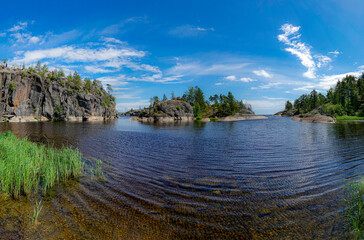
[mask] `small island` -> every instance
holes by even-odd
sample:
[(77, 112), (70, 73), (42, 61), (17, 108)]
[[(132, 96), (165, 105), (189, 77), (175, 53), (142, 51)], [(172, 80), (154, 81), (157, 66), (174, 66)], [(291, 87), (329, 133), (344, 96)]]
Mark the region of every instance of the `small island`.
[(117, 117), (115, 98), (111, 94), (112, 89), (110, 85), (108, 87), (108, 93), (103, 87), (101, 81), (95, 79), (92, 82), (89, 78), (81, 79), (80, 75), (76, 72), (66, 76), (62, 69), (50, 71), (47, 65), (38, 62), (36, 66), (24, 67), (8, 67), (2, 66), (0, 73), (1, 101), (0, 102), (0, 121), (5, 122), (26, 122), (49, 121), (86, 121), (112, 119)]
[(339, 120), (351, 120), (360, 121), (364, 120), (364, 73), (359, 78), (349, 75), (340, 81), (337, 82), (336, 86), (329, 89), (326, 96), (314, 90), (309, 94), (304, 94), (294, 101), (294, 105), (289, 101), (286, 102), (285, 108), (286, 109), (275, 114), (275, 116), (281, 116), (292, 117), (292, 120), (308, 122), (334, 123)]
[(134, 116), (130, 119), (143, 122), (161, 122), (161, 123), (182, 121), (184, 122), (195, 121), (195, 120), (204, 122), (217, 121), (235, 121), (253, 119), (265, 119), (268, 117), (255, 115), (250, 105), (241, 101), (236, 100), (232, 93), (230, 91), (227, 96), (223, 94), (210, 96), (208, 101), (206, 101), (202, 90), (198, 86), (194, 87), (191, 87), (184, 93), (182, 97), (175, 97), (173, 92), (170, 100), (165, 94), (164, 95), (161, 101), (160, 101), (158, 96), (151, 98), (151, 103), (149, 107), (137, 110), (130, 110), (122, 115)]

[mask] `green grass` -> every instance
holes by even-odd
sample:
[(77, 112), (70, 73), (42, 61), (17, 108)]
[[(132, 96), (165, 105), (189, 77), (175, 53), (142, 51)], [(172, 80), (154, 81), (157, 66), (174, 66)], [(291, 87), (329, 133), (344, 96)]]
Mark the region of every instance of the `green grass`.
[(40, 190), (44, 192), (53, 187), (57, 183), (72, 178), (80, 176), (84, 170), (84, 163), (80, 151), (65, 147), (61, 149), (48, 148), (41, 144), (33, 143), (26, 139), (19, 139), (10, 132), (0, 135), (0, 191), (1, 191), (15, 198), (25, 195), (29, 195), (36, 193)]
[(210, 118), (210, 121), (217, 121), (219, 119), (217, 118)]
[(339, 120), (364, 120), (364, 117), (354, 116), (349, 116), (346, 115), (342, 116), (336, 116), (336, 119)]
[(33, 212), (33, 214), (30, 219), (31, 221), (35, 226), (38, 225), (38, 219), (39, 215), (43, 208), (42, 201), (36, 201), (35, 204)]
[(347, 195), (345, 199), (346, 205), (346, 211), (345, 213), (348, 226), (350, 232), (352, 232), (356, 235), (358, 236), (362, 236), (363, 235), (364, 227), (364, 183), (362, 182), (357, 182), (350, 184), (347, 188)]

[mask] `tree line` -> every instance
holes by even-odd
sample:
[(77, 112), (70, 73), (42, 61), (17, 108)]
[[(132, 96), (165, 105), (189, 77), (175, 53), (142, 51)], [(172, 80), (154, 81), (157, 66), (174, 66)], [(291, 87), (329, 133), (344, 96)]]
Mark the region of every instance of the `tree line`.
[[(193, 108), (194, 116), (198, 119), (204, 117), (212, 117), (210, 116), (223, 117), (230, 116), (242, 111), (243, 109), (247, 109), (251, 110), (251, 106), (248, 104), (241, 101), (236, 100), (232, 93), (228, 91), (228, 95), (220, 94), (216, 94), (211, 96), (207, 99), (205, 99), (205, 95), (201, 89), (197, 86), (188, 88), (181, 97), (176, 97), (173, 91), (170, 99), (174, 100), (178, 100), (188, 102)], [(151, 100), (151, 108), (160, 102), (160, 101), (158, 96), (154, 96)], [(169, 100), (164, 93), (162, 100), (163, 101)]]
[(314, 90), (309, 94), (302, 94), (299, 98), (295, 100), (293, 106), (290, 101), (286, 101), (285, 111), (292, 111), (296, 114), (304, 114), (309, 112), (315, 109), (320, 108), (325, 113), (329, 115), (335, 116), (341, 116), (345, 115), (354, 116), (364, 116), (364, 72), (359, 78), (349, 75), (342, 79), (338, 81), (335, 87), (331, 87), (327, 92), (326, 96)]

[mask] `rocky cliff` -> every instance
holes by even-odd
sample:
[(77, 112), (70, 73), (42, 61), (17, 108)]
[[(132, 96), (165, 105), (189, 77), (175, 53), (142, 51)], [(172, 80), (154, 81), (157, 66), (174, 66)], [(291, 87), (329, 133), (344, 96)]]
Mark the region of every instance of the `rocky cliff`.
[(0, 71), (0, 90), (1, 94), (0, 109), (0, 121), (10, 121), (14, 122), (60, 120), (61, 121), (75, 121), (98, 120), (109, 119), (117, 117), (116, 108), (114, 98), (103, 89), (91, 88), (86, 89), (83, 82), (76, 88), (69, 85), (65, 77), (56, 78), (52, 76), (48, 77), (47, 74), (42, 76), (33, 72), (18, 70), (14, 71), (5, 69)]

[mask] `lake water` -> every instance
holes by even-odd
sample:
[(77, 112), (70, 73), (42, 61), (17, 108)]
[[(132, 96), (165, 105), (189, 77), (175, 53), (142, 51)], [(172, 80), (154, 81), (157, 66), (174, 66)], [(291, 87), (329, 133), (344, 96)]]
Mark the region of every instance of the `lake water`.
[(12, 239), (26, 238), (129, 239), (163, 239), (192, 238), (229, 239), (341, 239), (345, 237), (345, 224), (343, 216), (345, 186), (351, 181), (359, 180), (364, 168), (364, 123), (328, 124), (316, 124), (296, 122), (283, 117), (269, 117), (269, 119), (228, 122), (197, 123), (176, 125), (148, 125), (122, 118), (118, 120), (104, 123), (4, 123), (0, 125), (0, 131), (11, 130), (18, 136), (58, 147), (64, 145), (77, 147), (87, 159), (98, 158), (104, 161), (105, 182), (85, 174), (79, 181), (69, 181), (56, 187), (44, 201), (44, 207), (39, 218), (40, 224), (36, 229), (29, 224), (29, 216), (32, 212), (32, 203), (24, 199), (18, 202), (0, 196), (0, 238)]

